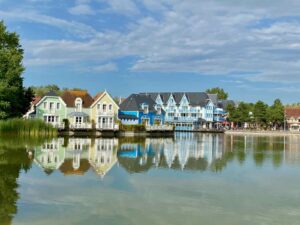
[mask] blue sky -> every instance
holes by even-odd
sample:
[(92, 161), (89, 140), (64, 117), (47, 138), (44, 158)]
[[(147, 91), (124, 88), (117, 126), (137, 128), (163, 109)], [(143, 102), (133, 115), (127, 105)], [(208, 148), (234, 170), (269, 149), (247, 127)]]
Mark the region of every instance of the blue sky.
[(270, 103), (279, 96), (284, 102), (300, 102), (300, 0), (186, 0), (64, 0), (59, 1), (43, 0), (0, 0), (0, 19), (4, 20), (9, 30), (19, 32), (25, 52), (24, 64), (26, 68), (24, 79), (27, 86), (34, 85), (57, 84), (62, 87), (81, 87), (89, 90), (92, 94), (105, 89), (115, 96), (126, 96), (133, 92), (148, 91), (203, 91), (209, 87), (220, 86), (229, 92), (232, 99), (247, 101), (263, 100)]

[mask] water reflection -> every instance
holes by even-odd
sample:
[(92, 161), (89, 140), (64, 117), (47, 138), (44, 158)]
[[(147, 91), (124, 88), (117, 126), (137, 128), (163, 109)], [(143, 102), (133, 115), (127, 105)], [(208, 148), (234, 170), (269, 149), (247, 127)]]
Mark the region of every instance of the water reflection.
[(263, 137), (208, 134), (178, 133), (172, 138), (103, 138), (95, 139), (73, 138), (61, 138), (50, 140), (40, 140), (0, 139), (0, 218), (1, 224), (11, 224), (12, 218), (17, 212), (17, 202), (19, 198), (18, 189), (18, 179), (22, 171), (27, 172), (34, 166), (39, 166), (38, 171), (43, 171), (47, 176), (51, 176), (55, 172), (66, 176), (83, 175), (90, 171), (95, 175), (104, 179), (116, 165), (130, 174), (148, 172), (155, 169), (166, 170), (177, 173), (209, 171), (219, 173), (223, 171), (231, 164), (235, 164), (241, 167), (247, 164), (260, 169), (266, 165), (275, 168), (288, 165), (300, 165), (300, 136), (280, 137)]
[(288, 162), (297, 162), (299, 157), (298, 148), (300, 141), (299, 137), (264, 137), (209, 134), (178, 133), (172, 138), (108, 138), (92, 139), (76, 138), (64, 139), (60, 138), (49, 141), (40, 146), (36, 147), (34, 151), (34, 162), (42, 168), (49, 176), (53, 171), (58, 170), (67, 175), (82, 175), (91, 169), (103, 178), (117, 163), (129, 173), (135, 173), (146, 172), (152, 168), (156, 168), (189, 171), (204, 171), (221, 172), (229, 162), (236, 161), (241, 165), (245, 162), (246, 158), (252, 158), (258, 167), (263, 166), (264, 162), (270, 161), (274, 167), (279, 167), (285, 159)]

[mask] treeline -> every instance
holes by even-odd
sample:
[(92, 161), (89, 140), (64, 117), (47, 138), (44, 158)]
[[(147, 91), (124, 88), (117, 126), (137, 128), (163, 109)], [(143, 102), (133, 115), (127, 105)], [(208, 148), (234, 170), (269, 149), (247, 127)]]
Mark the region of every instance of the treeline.
[(249, 103), (241, 102), (235, 106), (231, 104), (227, 106), (226, 110), (228, 114), (227, 120), (234, 123), (234, 127), (241, 128), (265, 129), (279, 129), (284, 127), (284, 106), (280, 100), (276, 99), (273, 104), (269, 106), (269, 105), (261, 101), (254, 103)]
[(63, 92), (67, 90), (71, 90), (86, 91), (85, 89), (77, 88), (61, 88), (58, 86), (54, 84), (50, 84), (52, 85), (38, 86), (31, 86), (30, 88), (33, 92), (35, 96), (43, 96), (47, 93), (51, 91), (54, 91), (58, 95), (62, 95)]

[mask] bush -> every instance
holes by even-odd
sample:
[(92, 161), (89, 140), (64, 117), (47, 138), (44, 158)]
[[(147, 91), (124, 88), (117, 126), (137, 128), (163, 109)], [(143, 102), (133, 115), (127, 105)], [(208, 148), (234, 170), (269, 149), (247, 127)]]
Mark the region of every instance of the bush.
[(8, 120), (0, 120), (0, 135), (19, 135), (40, 136), (42, 135), (47, 136), (52, 136), (57, 134), (57, 130), (50, 124), (48, 124), (41, 120), (35, 120), (37, 119), (32, 120), (16, 119), (10, 119)]
[(146, 125), (139, 125), (141, 124), (135, 125), (128, 125), (120, 124), (120, 131), (128, 131), (137, 132), (141, 132), (146, 131), (145, 126)]

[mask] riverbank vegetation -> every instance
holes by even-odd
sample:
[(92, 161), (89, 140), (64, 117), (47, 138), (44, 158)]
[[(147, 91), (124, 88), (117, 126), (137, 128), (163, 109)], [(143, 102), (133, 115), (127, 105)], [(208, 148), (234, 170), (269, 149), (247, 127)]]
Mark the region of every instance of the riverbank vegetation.
[(31, 136), (56, 136), (57, 134), (57, 129), (53, 128), (53, 126), (44, 122), (41, 120), (32, 120), (14, 119), (11, 119), (7, 120), (1, 120), (0, 123), (0, 134), (1, 136), (8, 135)]
[(254, 103), (249, 103), (241, 102), (236, 106), (229, 104), (227, 107), (228, 116), (227, 120), (234, 123), (236, 128), (242, 128), (265, 129), (283, 129), (285, 117), (284, 119), (284, 106), (280, 100), (277, 98), (271, 106), (261, 101)]

